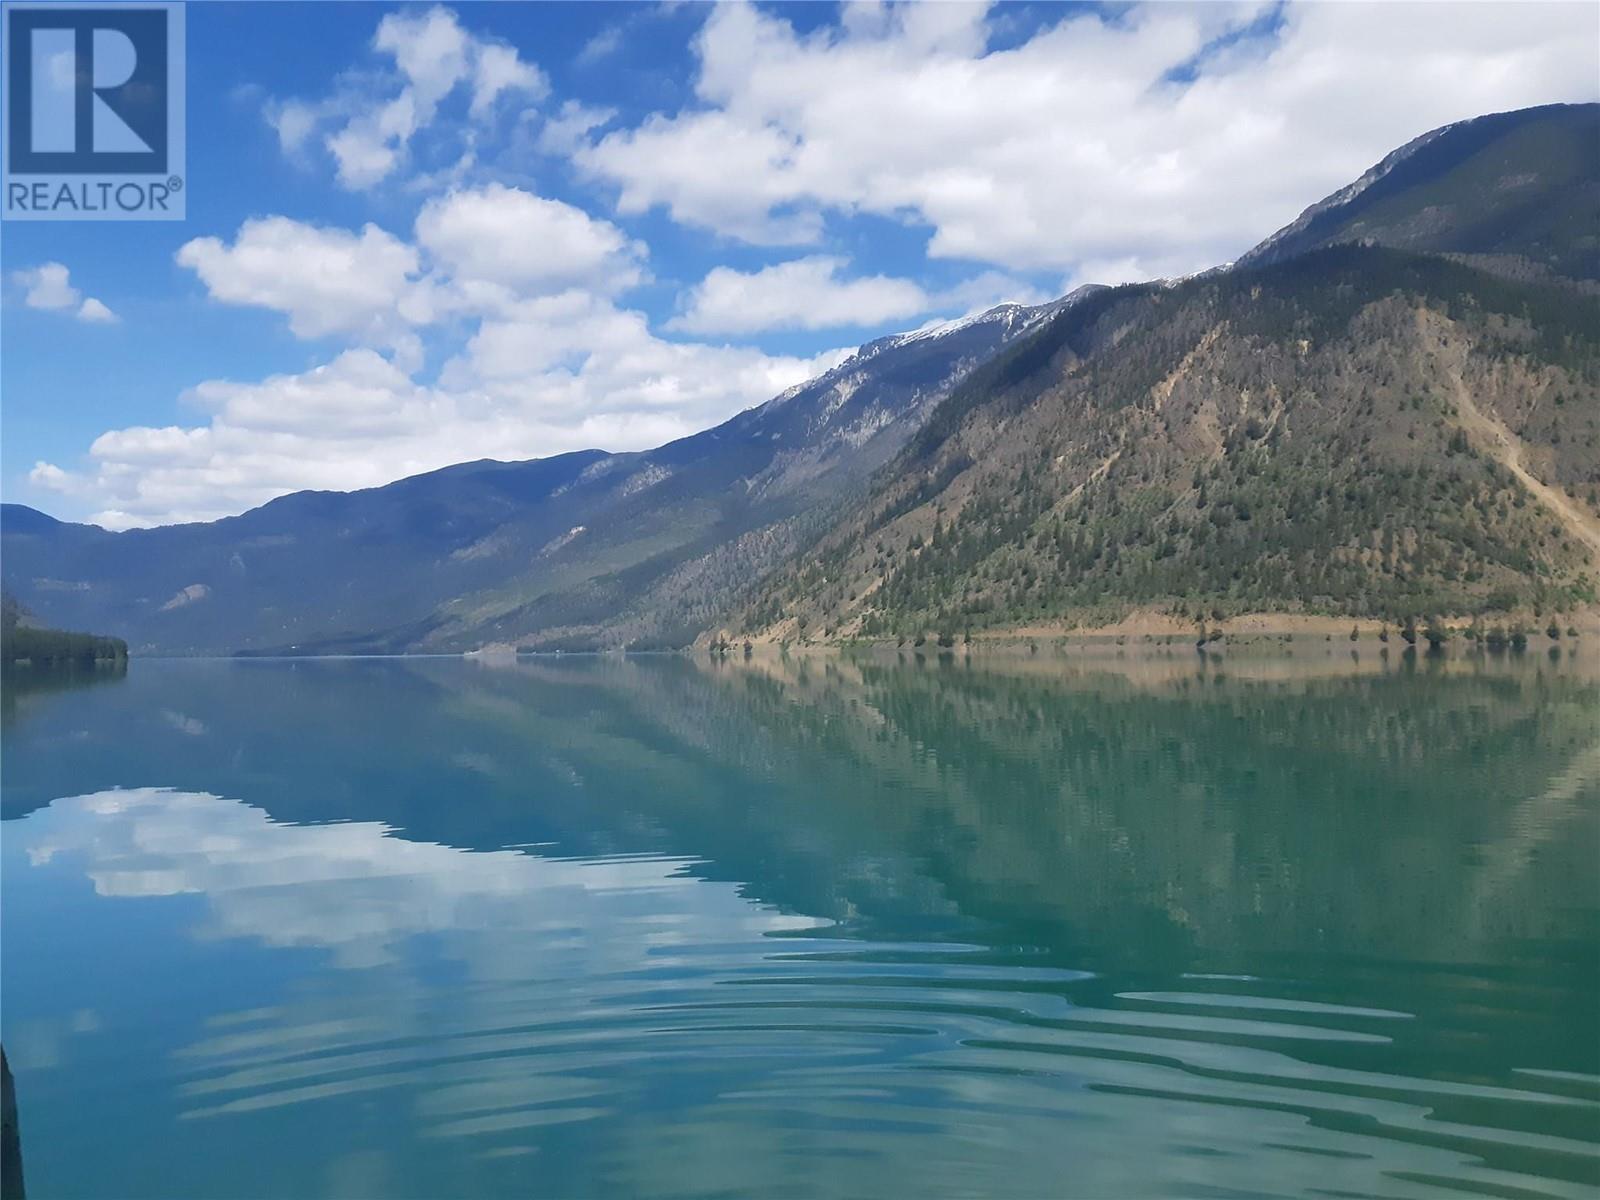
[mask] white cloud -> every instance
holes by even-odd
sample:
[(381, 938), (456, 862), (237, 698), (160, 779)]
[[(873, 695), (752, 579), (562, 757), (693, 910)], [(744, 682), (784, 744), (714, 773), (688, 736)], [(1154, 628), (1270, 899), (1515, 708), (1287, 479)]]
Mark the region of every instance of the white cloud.
[(433, 106), (467, 75), (472, 40), (459, 23), (454, 13), (439, 6), (424, 12), (399, 12), (388, 14), (381, 20), (373, 42), (374, 48), (393, 57), (397, 68), (407, 81), (419, 106)]
[(931, 313), (968, 315), (1005, 302), (1036, 304), (1051, 298), (1037, 288), (999, 271), (985, 271), (952, 287), (931, 292), (911, 280), (878, 275), (848, 279), (840, 277), (849, 265), (845, 258), (817, 255), (783, 262), (749, 273), (718, 267), (682, 297), (680, 315), (667, 322), (667, 328), (698, 334), (746, 334), (774, 330), (811, 330), (871, 327)]
[(698, 41), (697, 103), (674, 116), (652, 115), (634, 128), (611, 131), (578, 151), (577, 162), (592, 177), (615, 184), (623, 214), (663, 207), (680, 222), (757, 242), (783, 244), (819, 237), (828, 216), (868, 212), (932, 228), (929, 254), (1090, 278), (1186, 273), (1233, 257), (1411, 137), (1452, 120), (1539, 103), (1596, 97), (1600, 11), (1590, 4), (1292, 5), (1269, 37), (1252, 26), (1271, 10), (1260, 4), (1156, 4), (1108, 13), (1069, 13), (1018, 46), (989, 52), (982, 9), (947, 4), (848, 9), (842, 25), (801, 36), (782, 18), (737, 3), (713, 7)]
[[(567, 445), (601, 445), (610, 449), (643, 448), (702, 429), (752, 404), (759, 403), (835, 364), (845, 352), (831, 351), (809, 358), (769, 356), (753, 348), (674, 342), (655, 337), (641, 313), (622, 309), (594, 294), (574, 291), (521, 302), (482, 324), (466, 346), (441, 372), (440, 385), (458, 394), (476, 395), (498, 408), (509, 407), (542, 425), (583, 431)], [(591, 440), (609, 431), (609, 440)]]
[(783, 328), (816, 329), (869, 326), (913, 316), (930, 309), (930, 298), (916, 282), (879, 275), (846, 280), (839, 277), (846, 260), (830, 256), (813, 256), (780, 263), (748, 274), (718, 266), (687, 294), (684, 312), (669, 323), (669, 327), (695, 333), (744, 333)]
[(417, 240), (441, 269), (456, 279), (485, 281), (540, 292), (581, 284), (603, 293), (623, 290), (638, 282), (644, 246), (632, 244), (616, 226), (593, 218), (579, 208), (499, 184), (490, 184), (480, 189), (456, 191), (428, 202), (416, 220)]
[(582, 65), (592, 65), (615, 54), (621, 47), (626, 27), (622, 24), (614, 24), (601, 30), (586, 41), (575, 57), (575, 62)]
[(318, 102), (296, 99), (268, 101), (263, 111), (287, 155), (300, 156), (320, 131), (320, 143), (334, 159), (340, 184), (351, 191), (370, 188), (393, 175), (407, 159), (415, 136), (435, 123), (446, 99), (459, 90), (470, 96), (466, 116), (481, 126), (491, 118), (500, 97), (515, 93), (535, 102), (548, 92), (548, 81), (539, 67), (522, 59), (516, 48), (476, 36), (463, 28), (453, 10), (438, 8), (390, 13), (380, 21), (371, 46), (375, 53), (393, 62), (393, 68), (379, 84), (359, 77), (348, 78), (343, 90)]
[(83, 497), (98, 508), (88, 519), (109, 528), (216, 519), (298, 489), (357, 489), (487, 455), (513, 461), (585, 448), (642, 449), (688, 435), (810, 377), (838, 361), (839, 352), (810, 358), (775, 357), (750, 349), (667, 342), (650, 335), (642, 317), (590, 296), (561, 316), (553, 298), (511, 320), (489, 322), (449, 369), (449, 385), (424, 386), (372, 350), (352, 350), (313, 370), (249, 383), (210, 380), (193, 389), (190, 399), (211, 412), (207, 423), (195, 427), (131, 428), (104, 433), (90, 446), (90, 468), (81, 475), (36, 469), (34, 484)]
[(537, 148), (544, 153), (568, 158), (581, 146), (589, 133), (612, 120), (616, 114), (616, 109), (586, 105), (579, 101), (569, 99), (563, 102), (557, 114), (546, 119), (537, 139)]
[(541, 73), (536, 67), (521, 60), (514, 48), (501, 45), (479, 43), (472, 81), (471, 115), (481, 118), (490, 111), (495, 101), (502, 93), (513, 90), (525, 92), (531, 96), (539, 96), (545, 93), (547, 86)]
[(654, 114), (635, 130), (614, 132), (574, 154), (575, 166), (619, 186), (617, 209), (623, 215), (639, 215), (658, 205), (665, 205), (677, 221), (714, 230), (726, 236), (769, 245), (798, 245), (818, 241), (823, 229), (821, 214), (811, 207), (797, 212), (791, 206), (805, 197), (790, 182), (793, 159), (799, 148), (794, 136), (767, 122), (746, 120), (729, 113), (714, 110), (676, 119)]
[(78, 290), (70, 285), (68, 268), (58, 262), (48, 262), (36, 268), (19, 270), (14, 273), (14, 280), (26, 289), (25, 302), (28, 307), (49, 310), (71, 309), (78, 304), (81, 296)]
[(36, 267), (13, 271), (13, 280), (25, 290), (24, 303), (29, 308), (70, 313), (82, 321), (92, 323), (114, 323), (119, 319), (103, 302), (94, 298), (84, 298), (79, 290), (70, 283), (70, 269), (58, 262), (48, 262)]
[(292, 332), (305, 339), (339, 334), (367, 345), (399, 347), (414, 355), (416, 332), (450, 315), (482, 316), (525, 298), (577, 288), (608, 296), (627, 289), (641, 280), (646, 247), (630, 240), (616, 227), (573, 206), (494, 183), (475, 189), (458, 189), (428, 201), (417, 216), (415, 245), (369, 223), (359, 232), (311, 225), (278, 216), (245, 221), (230, 244), (215, 237), (195, 238), (177, 251), (177, 262), (195, 271), (214, 300), (227, 304), (267, 308), (287, 315)]
[(263, 307), (287, 314), (292, 331), (303, 338), (345, 333), (378, 344), (389, 344), (400, 330), (424, 315), (425, 296), (417, 279), (419, 259), (416, 249), (371, 223), (358, 234), (339, 229), (321, 228), (281, 217), (246, 220), (230, 246), (214, 236), (194, 239), (181, 247), (175, 256), (179, 264), (195, 270), (213, 298), (227, 304)]
[(290, 100), (283, 102), (269, 102), (265, 111), (266, 119), (278, 135), (281, 148), (286, 155), (298, 155), (314, 133), (317, 125), (322, 116), (317, 107), (300, 101)]
[[(247, 384), (208, 380), (189, 392), (190, 401), (215, 414), (217, 424), (271, 435), (299, 433), (313, 429), (326, 438), (339, 439), (386, 434), (401, 426), (425, 423), (429, 416), (429, 396), (390, 360), (369, 349), (347, 350), (332, 362), (299, 374), (273, 376), (259, 383)], [(116, 453), (120, 448), (102, 438), (96, 451)]]
[(399, 154), (392, 140), (397, 136), (410, 137), (410, 128), (402, 136), (392, 132), (395, 124), (387, 119), (398, 110), (392, 105), (376, 116), (355, 121), (325, 138), (325, 146), (337, 161), (340, 184), (351, 189), (363, 189), (379, 183), (394, 170), (399, 160)]
[(77, 311), (76, 315), (79, 320), (94, 323), (114, 323), (118, 321), (117, 316), (100, 300), (91, 297), (83, 300)]
[(42, 460), (36, 462), (28, 476), (30, 484), (37, 488), (62, 494), (70, 494), (77, 489), (79, 482), (77, 478), (54, 464)]
[(574, 65), (584, 68), (594, 68), (611, 58), (640, 45), (647, 45), (673, 35), (657, 31), (660, 24), (674, 19), (685, 7), (680, 0), (664, 0), (655, 4), (615, 5), (612, 10), (624, 13), (621, 18), (604, 27), (588, 39), (573, 58)]

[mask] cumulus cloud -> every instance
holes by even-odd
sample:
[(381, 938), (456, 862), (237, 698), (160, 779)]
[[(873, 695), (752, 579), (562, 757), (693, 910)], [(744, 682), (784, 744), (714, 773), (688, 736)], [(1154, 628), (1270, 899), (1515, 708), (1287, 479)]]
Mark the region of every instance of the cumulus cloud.
[(818, 204), (792, 182), (792, 162), (801, 148), (795, 136), (763, 120), (747, 120), (728, 112), (713, 110), (673, 119), (656, 113), (635, 129), (611, 132), (594, 145), (582, 147), (573, 155), (574, 164), (594, 177), (618, 185), (618, 213), (637, 216), (658, 205), (665, 206), (675, 220), (753, 243), (772, 245), (800, 245), (819, 241), (824, 226)]
[(611, 56), (617, 52), (622, 44), (625, 27), (621, 24), (614, 24), (603, 29), (591, 37), (580, 49), (574, 60), (581, 65), (591, 65)]
[(278, 135), (281, 148), (286, 155), (298, 155), (315, 132), (322, 115), (318, 107), (301, 101), (291, 100), (287, 101), (269, 101), (264, 111), (265, 118)]
[(214, 299), (226, 304), (267, 308), (286, 314), (293, 333), (304, 338), (346, 333), (380, 343), (391, 341), (398, 329), (423, 317), (418, 279), (419, 259), (416, 249), (371, 223), (358, 232), (319, 227), (278, 216), (245, 221), (230, 245), (215, 237), (199, 237), (180, 247), (176, 262), (195, 271)]
[(613, 225), (570, 205), (493, 182), (480, 188), (461, 188), (427, 201), (416, 218), (414, 244), (369, 223), (358, 232), (309, 224), (278, 216), (245, 221), (230, 244), (216, 237), (195, 238), (179, 249), (177, 263), (195, 271), (213, 299), (226, 304), (266, 308), (286, 315), (291, 331), (305, 339), (339, 334), (375, 346), (405, 345), (411, 333), (452, 313), (472, 313), (499, 308), (522, 296), (547, 294), (575, 287), (608, 295), (626, 290), (641, 280), (646, 249)]
[(483, 117), (502, 93), (515, 90), (534, 96), (542, 96), (548, 89), (541, 71), (521, 60), (514, 48), (496, 44), (478, 43), (472, 79), (472, 98), (470, 112), (475, 117)]
[(547, 154), (564, 157), (572, 155), (584, 142), (587, 135), (612, 120), (617, 112), (613, 108), (587, 105), (579, 101), (569, 99), (563, 102), (556, 114), (545, 119), (536, 143), (539, 150)]
[(623, 290), (638, 282), (645, 247), (631, 242), (615, 225), (596, 219), (576, 207), (493, 182), (482, 188), (457, 191), (427, 202), (416, 221), (417, 240), (444, 272), (457, 279), (484, 281), (543, 292), (579, 284), (605, 293)]
[(771, 330), (867, 328), (931, 313), (967, 315), (1006, 302), (1037, 304), (1051, 298), (1039, 289), (1003, 272), (985, 271), (946, 289), (927, 290), (912, 280), (881, 275), (843, 278), (849, 262), (839, 256), (817, 255), (786, 261), (750, 273), (717, 267), (682, 297), (680, 314), (667, 323), (668, 328), (696, 334), (749, 334)]
[(31, 308), (50, 310), (73, 309), (80, 301), (80, 292), (69, 284), (69, 269), (59, 262), (48, 262), (36, 268), (19, 270), (14, 273), (15, 281), (26, 289), (25, 302)]
[(676, 221), (756, 242), (786, 245), (820, 237), (830, 217), (868, 212), (931, 228), (929, 254), (1100, 281), (1185, 273), (1231, 258), (1411, 137), (1449, 121), (1538, 103), (1595, 98), (1600, 9), (1571, 4), (1306, 4), (1283, 9), (1245, 4), (1145, 5), (1111, 12), (1070, 12), (1022, 43), (992, 49), (989, 19), (981, 6), (907, 4), (849, 7), (840, 24), (802, 35), (781, 17), (739, 3), (714, 7), (697, 42), (696, 102), (675, 115), (658, 114), (586, 142), (576, 160), (592, 178), (614, 184), (623, 214), (663, 207)]
[(119, 318), (100, 300), (91, 297), (85, 299), (79, 307), (76, 314), (79, 320), (94, 323), (115, 323)]
[(54, 464), (42, 460), (36, 462), (29, 474), (29, 483), (38, 488), (63, 494), (71, 494), (77, 487), (79, 482), (73, 475)]
[(334, 159), (340, 184), (350, 190), (367, 189), (394, 175), (408, 156), (414, 136), (434, 123), (445, 100), (459, 91), (470, 97), (466, 115), (470, 121), (482, 123), (492, 117), (498, 98), (515, 92), (535, 102), (548, 92), (548, 80), (539, 68), (521, 58), (516, 48), (476, 36), (463, 28), (455, 12), (437, 5), (432, 9), (391, 13), (381, 20), (371, 45), (375, 53), (392, 62), (392, 70), (381, 86), (352, 83), (334, 95), (318, 100), (270, 100), (263, 111), (286, 154), (301, 156), (320, 131), (320, 143)]
[(835, 256), (810, 256), (766, 267), (748, 274), (724, 267), (714, 268), (686, 297), (685, 311), (669, 323), (669, 327), (693, 333), (747, 333), (780, 328), (818, 329), (867, 326), (907, 318), (928, 310), (931, 300), (921, 287), (912, 281), (879, 275), (849, 279), (839, 278), (847, 262)]
[(101, 301), (92, 297), (84, 298), (79, 290), (70, 283), (70, 269), (58, 262), (47, 262), (37, 267), (21, 269), (13, 272), (13, 279), (24, 291), (24, 302), (27, 307), (73, 315), (79, 320), (90, 323), (115, 323), (119, 318)]
[[(346, 351), (328, 364), (297, 374), (276, 375), (258, 383), (207, 381), (190, 391), (189, 400), (216, 415), (218, 423), (234, 429), (246, 429), (269, 435), (296, 434), (315, 428), (323, 437), (341, 439), (380, 436), (407, 425), (420, 426), (430, 417), (429, 396), (391, 361), (368, 348)], [(128, 457), (127, 445), (116, 443), (114, 433), (97, 442), (97, 453)]]

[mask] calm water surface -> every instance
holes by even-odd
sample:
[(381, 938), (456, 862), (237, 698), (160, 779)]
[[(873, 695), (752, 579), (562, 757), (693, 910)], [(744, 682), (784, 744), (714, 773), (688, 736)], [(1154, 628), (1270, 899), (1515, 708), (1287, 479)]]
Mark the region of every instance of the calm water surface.
[(715, 666), (688, 661), (134, 662), (125, 677), (69, 688), (8, 687), (3, 771), (4, 1042), (17, 1078), (28, 1190), (33, 1197), (1012, 1196), (1594, 1196), (1600, 1183), (1600, 693), (1581, 656), (1451, 664), (1366, 659), (1342, 672), (1316, 656), (1249, 668), (1178, 656), (1104, 665), (823, 659)]

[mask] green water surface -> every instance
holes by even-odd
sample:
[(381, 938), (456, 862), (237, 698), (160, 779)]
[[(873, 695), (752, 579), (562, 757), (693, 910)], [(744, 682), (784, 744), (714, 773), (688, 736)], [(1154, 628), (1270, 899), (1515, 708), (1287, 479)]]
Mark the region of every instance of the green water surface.
[(6, 680), (3, 771), (3, 1041), (16, 1077), (30, 1197), (698, 1197), (1593, 1196), (1600, 1185), (1600, 694), (1580, 655), (1343, 661), (1342, 653), (1236, 665), (1174, 652), (1100, 663), (839, 656), (713, 664), (687, 659), (132, 662), (124, 677)]

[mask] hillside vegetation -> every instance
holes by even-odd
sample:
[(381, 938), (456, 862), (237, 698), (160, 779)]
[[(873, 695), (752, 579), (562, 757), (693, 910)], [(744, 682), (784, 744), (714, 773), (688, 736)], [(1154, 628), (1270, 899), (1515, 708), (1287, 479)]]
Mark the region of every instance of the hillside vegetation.
[(1107, 619), (1147, 605), (1198, 618), (1265, 609), (1398, 617), (1544, 606), (1559, 611), (1595, 601), (1600, 534), (1600, 329), (1593, 299), (1562, 285), (1510, 282), (1446, 259), (1347, 245), (1172, 286), (1148, 285), (1106, 291), (978, 371), (945, 403), (882, 479), (872, 499), (734, 620), (733, 628), (780, 637), (897, 636), (1067, 619)]
[(43, 667), (75, 667), (92, 666), (101, 662), (124, 663), (127, 657), (127, 644), (119, 638), (44, 628), (32, 623), (31, 615), (9, 596), (0, 597), (0, 663), (8, 668), (22, 662)]

